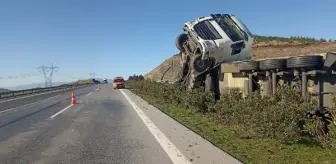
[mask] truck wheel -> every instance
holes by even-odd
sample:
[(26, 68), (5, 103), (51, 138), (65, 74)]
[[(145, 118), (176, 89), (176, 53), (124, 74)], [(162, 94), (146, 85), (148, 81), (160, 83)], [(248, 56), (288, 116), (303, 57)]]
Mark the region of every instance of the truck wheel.
[(267, 59), (259, 61), (259, 66), (261, 70), (267, 70), (278, 69), (282, 69), (286, 68), (286, 59)]
[(201, 59), (201, 55), (196, 55), (192, 57), (190, 61), (192, 71), (196, 74), (198, 75), (203, 73), (207, 71), (209, 69), (211, 62), (208, 60), (203, 60)]
[(177, 48), (180, 52), (185, 52), (185, 49), (183, 47), (184, 41), (185, 43), (188, 39), (188, 38), (187, 34), (181, 33), (183, 34), (178, 35), (175, 41), (175, 44)]
[(323, 58), (324, 57), (315, 55), (316, 56), (303, 56), (291, 57), (287, 59), (287, 68), (318, 68), (322, 67), (323, 62)]
[(252, 61), (243, 61), (238, 63), (238, 66), (239, 70), (244, 71), (260, 70), (259, 69), (259, 62), (257, 61), (250, 60)]

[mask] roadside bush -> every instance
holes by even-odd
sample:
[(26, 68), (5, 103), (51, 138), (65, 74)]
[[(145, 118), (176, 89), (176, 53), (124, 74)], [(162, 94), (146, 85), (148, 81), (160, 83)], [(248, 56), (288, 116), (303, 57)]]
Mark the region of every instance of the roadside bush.
[(173, 106), (203, 114), (211, 118), (217, 122), (228, 126), (236, 133), (238, 137), (249, 139), (253, 138), (258, 139), (274, 139), (286, 143), (293, 143), (305, 139), (316, 141), (323, 144), (328, 143), (332, 137), (316, 133), (321, 126), (319, 120), (308, 120), (307, 126), (300, 125), (305, 119), (307, 113), (317, 108), (317, 102), (311, 96), (302, 97), (299, 89), (292, 88), (288, 86), (283, 86), (278, 89), (275, 95), (267, 97), (263, 97), (257, 94), (253, 94), (243, 98), (242, 94), (237, 90), (230, 90), (230, 92), (223, 93), (220, 100), (215, 103), (212, 93), (205, 92), (201, 89), (196, 89), (192, 91), (185, 91), (181, 86), (158, 83), (147, 80), (135, 81), (129, 80), (128, 84), (136, 94), (149, 96), (159, 102), (173, 105)]
[(215, 102), (211, 93), (207, 92), (202, 92), (201, 89), (190, 91), (185, 91), (181, 86), (175, 85), (166, 84), (158, 83), (147, 80), (136, 81), (130, 80), (127, 85), (137, 94), (145, 94), (148, 96), (153, 97), (158, 101), (164, 103), (168, 103), (181, 108), (188, 109), (193, 110), (191, 111), (205, 113), (211, 110), (211, 107), (213, 107)]
[(299, 92), (288, 87), (281, 87), (274, 96), (267, 97), (263, 97), (260, 95), (255, 94), (248, 96), (244, 100), (238, 91), (223, 94), (222, 98), (215, 106), (217, 113), (216, 115), (217, 119), (226, 124), (235, 126), (234, 130), (241, 138), (255, 138), (276, 139), (285, 142), (293, 142), (298, 140), (301, 136), (301, 130), (298, 125), (298, 122), (304, 117), (305, 113), (311, 110), (316, 106), (314, 102), (307, 101), (307, 98), (302, 98)]

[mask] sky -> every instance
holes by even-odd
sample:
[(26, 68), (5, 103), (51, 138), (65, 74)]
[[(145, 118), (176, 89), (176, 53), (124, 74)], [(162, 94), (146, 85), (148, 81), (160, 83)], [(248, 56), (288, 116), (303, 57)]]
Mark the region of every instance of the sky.
[[(246, 0), (236, 1), (214, 0), (208, 2), (196, 0), (171, 0), (167, 1), (151, 0), (131, 0), (127, 1), (99, 0), (0, 0), (0, 88), (24, 84), (43, 82), (45, 78), (36, 69), (43, 64), (47, 66), (53, 64), (60, 69), (54, 73), (53, 81), (61, 82), (89, 78), (90, 71), (96, 73), (96, 77), (109, 78), (116, 76), (122, 76), (127, 77), (134, 74), (146, 74), (166, 59), (177, 53), (174, 42), (176, 36), (182, 32), (183, 23), (194, 20), (200, 17), (215, 13), (229, 13), (240, 17), (254, 34), (278, 36), (307, 36), (319, 38), (336, 39), (335, 22), (336, 13), (334, 9), (336, 5), (336, 0), (283, 0), (279, 1), (261, 0)], [(17, 76), (23, 74), (28, 74), (32, 76), (10, 79), (4, 77)]]

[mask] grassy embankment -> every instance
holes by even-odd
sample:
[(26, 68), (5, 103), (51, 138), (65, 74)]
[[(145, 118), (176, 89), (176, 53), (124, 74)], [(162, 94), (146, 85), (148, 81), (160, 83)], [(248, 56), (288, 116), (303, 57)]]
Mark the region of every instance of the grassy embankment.
[(275, 96), (267, 97), (262, 97), (259, 95), (252, 95), (245, 98), (237, 91), (233, 91), (223, 94), (220, 101), (214, 102), (211, 94), (199, 91), (187, 92), (178, 86), (166, 85), (144, 80), (131, 80), (126, 83), (132, 92), (136, 94), (168, 115), (216, 145), (223, 150), (231, 154), (245, 163), (254, 163), (258, 164), (269, 163), (275, 164), (280, 163), (336, 163), (335, 147), (336, 139), (334, 133), (328, 136), (322, 134), (319, 127), (321, 123), (318, 119), (309, 120), (305, 127), (299, 126), (305, 118), (305, 113), (313, 110), (317, 106), (315, 101), (311, 101), (311, 97), (302, 97), (299, 90), (283, 86)]

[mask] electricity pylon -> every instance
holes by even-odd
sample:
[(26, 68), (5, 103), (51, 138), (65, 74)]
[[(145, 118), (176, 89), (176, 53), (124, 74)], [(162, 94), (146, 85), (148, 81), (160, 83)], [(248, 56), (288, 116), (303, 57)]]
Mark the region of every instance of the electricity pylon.
[(52, 64), (52, 65), (48, 67), (49, 66), (45, 66), (43, 65), (37, 68), (38, 71), (43, 73), (43, 74), (45, 78), (45, 87), (52, 87), (52, 79), (53, 73), (57, 72), (58, 71), (58, 67), (54, 66), (54, 64)]

